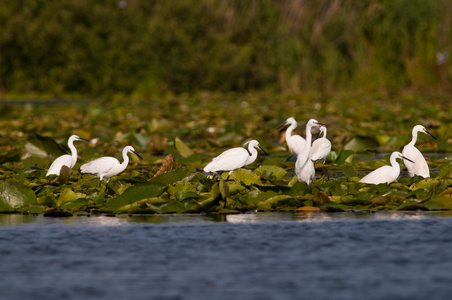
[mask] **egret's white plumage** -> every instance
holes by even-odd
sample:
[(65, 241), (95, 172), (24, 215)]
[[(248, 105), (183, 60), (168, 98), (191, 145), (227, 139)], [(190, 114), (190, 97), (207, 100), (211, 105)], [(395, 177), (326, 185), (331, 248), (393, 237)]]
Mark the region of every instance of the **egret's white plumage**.
[(310, 188), (315, 178), (315, 171), (314, 164), (311, 158), (311, 147), (312, 135), (311, 131), (312, 127), (318, 127), (325, 124), (323, 124), (314, 119), (310, 119), (306, 126), (306, 142), (302, 151), (297, 155), (297, 159), (295, 165), (295, 173), (297, 177), (300, 182), (306, 182)]
[(88, 141), (84, 139), (83, 139), (76, 135), (73, 135), (69, 138), (68, 143), (69, 148), (71, 151), (71, 155), (67, 154), (61, 156), (54, 160), (49, 169), (46, 175), (47, 176), (51, 175), (55, 175), (59, 176), (60, 175), (60, 171), (63, 166), (67, 166), (67, 167), (72, 169), (75, 164), (77, 160), (77, 151), (74, 145), (74, 141)]
[(113, 157), (102, 157), (94, 160), (85, 164), (80, 167), (81, 173), (89, 173), (97, 176), (100, 178), (99, 187), (101, 183), (103, 178), (107, 178), (107, 183), (106, 188), (107, 190), (108, 183), (111, 177), (120, 173), (125, 170), (129, 162), (128, 153), (132, 153), (136, 155), (141, 159), (143, 158), (136, 152), (132, 146), (127, 146), (123, 149), (122, 154), (124, 160), (121, 164), (119, 160)]
[(388, 184), (394, 181), (399, 177), (400, 173), (400, 166), (396, 159), (401, 158), (410, 162), (414, 164), (414, 162), (406, 157), (402, 155), (402, 153), (396, 151), (391, 154), (390, 159), (391, 166), (387, 165), (379, 168), (373, 171), (362, 178), (359, 182), (363, 183), (374, 184), (386, 183)]
[(279, 128), (282, 128), (288, 125), (290, 125), (286, 130), (285, 135), (285, 139), (288, 146), (290, 152), (298, 155), (303, 149), (306, 142), (304, 138), (299, 135), (292, 135), (292, 131), (297, 127), (297, 123), (295, 119), (293, 117), (289, 117), (284, 123), (279, 126)]
[(323, 137), (320, 138), (315, 140), (312, 144), (310, 154), (311, 152), (311, 159), (314, 163), (318, 160), (322, 160), (323, 158), (323, 164), (324, 166), (327, 156), (330, 154), (331, 150), (331, 142), (326, 138), (327, 130), (325, 126), (321, 126), (320, 129), (320, 133), (323, 133)]
[(211, 173), (215, 173), (228, 171), (230, 175), (235, 170), (243, 167), (252, 163), (256, 160), (258, 154), (256, 148), (258, 148), (266, 154), (266, 153), (260, 146), (258, 140), (253, 140), (248, 143), (248, 151), (244, 148), (240, 147), (230, 149), (223, 152), (215, 158), (209, 163), (204, 167), (204, 172)]
[(421, 176), (425, 178), (430, 177), (429, 168), (427, 163), (421, 152), (414, 146), (417, 140), (418, 132), (421, 132), (427, 134), (436, 139), (433, 135), (428, 132), (422, 125), (415, 125), (412, 131), (412, 138), (411, 142), (404, 147), (402, 151), (402, 154), (410, 159), (416, 163), (414, 164), (403, 161), (408, 171), (409, 176), (412, 177), (415, 175)]

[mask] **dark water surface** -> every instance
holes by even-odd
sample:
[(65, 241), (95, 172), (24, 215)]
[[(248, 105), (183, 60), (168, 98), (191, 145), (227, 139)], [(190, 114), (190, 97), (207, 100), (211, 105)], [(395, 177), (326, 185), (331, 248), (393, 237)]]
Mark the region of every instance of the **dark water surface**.
[(48, 218), (40, 216), (0, 215), (0, 299), (452, 299), (452, 217), (448, 214), (404, 213), (278, 214), (274, 213), (220, 216), (197, 216), (95, 217)]

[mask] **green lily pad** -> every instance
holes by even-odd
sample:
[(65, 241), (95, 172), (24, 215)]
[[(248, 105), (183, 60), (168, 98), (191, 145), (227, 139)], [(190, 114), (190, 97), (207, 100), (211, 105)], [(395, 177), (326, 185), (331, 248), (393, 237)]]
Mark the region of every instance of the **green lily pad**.
[(164, 184), (156, 182), (147, 183), (137, 184), (128, 188), (123, 194), (119, 196), (108, 201), (100, 210), (103, 211), (115, 212), (116, 210), (125, 205), (133, 203), (146, 198), (157, 197), (161, 195), (168, 187)]
[(341, 150), (338, 156), (335, 161), (336, 164), (341, 165), (345, 163), (352, 163), (354, 151), (352, 150)]
[(180, 138), (176, 137), (174, 142), (175, 144), (176, 149), (180, 155), (184, 157), (188, 157), (194, 154), (193, 150), (191, 150), (185, 143), (184, 144)]
[(362, 152), (368, 150), (374, 150), (378, 148), (379, 146), (378, 141), (371, 137), (367, 136), (356, 136), (344, 145), (344, 150), (351, 150), (357, 152)]
[(59, 144), (53, 139), (49, 137), (42, 136), (37, 134), (35, 134), (29, 138), (29, 142), (35, 146), (41, 149), (42, 149), (48, 154), (55, 157), (58, 157), (64, 154), (67, 154), (68, 150), (68, 148), (67, 147), (63, 147)]
[(243, 183), (247, 186), (248, 186), (261, 183), (260, 178), (260, 176), (259, 176), (252, 171), (248, 169), (243, 169), (243, 168), (235, 171), (231, 174), (230, 179), (233, 179)]
[(261, 177), (266, 180), (280, 180), (284, 178), (287, 173), (287, 171), (280, 167), (272, 165), (260, 165), (254, 172)]
[(9, 180), (7, 181), (0, 181), (0, 212), (29, 212), (25, 207), (30, 206), (39, 205), (35, 193), (29, 188), (21, 186), (14, 182)]
[(74, 202), (78, 199), (87, 197), (86, 196), (86, 194), (74, 192), (71, 188), (67, 188), (62, 191), (57, 201), (57, 206), (61, 207), (64, 203), (69, 202)]
[(154, 182), (164, 184), (172, 184), (176, 182), (177, 181), (181, 180), (190, 174), (190, 170), (189, 170), (185, 168), (178, 168), (178, 169), (168, 172), (162, 174), (150, 180), (150, 182)]

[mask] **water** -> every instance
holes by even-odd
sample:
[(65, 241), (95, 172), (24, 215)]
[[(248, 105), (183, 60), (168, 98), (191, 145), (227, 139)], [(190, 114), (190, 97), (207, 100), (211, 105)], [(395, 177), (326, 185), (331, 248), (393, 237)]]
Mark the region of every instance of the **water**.
[(98, 217), (47, 218), (40, 216), (0, 215), (0, 283), (1, 299), (385, 299), (450, 299), (452, 292), (452, 219), (449, 214), (403, 213), (336, 213), (285, 214), (271, 213), (221, 216), (186, 215), (182, 216)]

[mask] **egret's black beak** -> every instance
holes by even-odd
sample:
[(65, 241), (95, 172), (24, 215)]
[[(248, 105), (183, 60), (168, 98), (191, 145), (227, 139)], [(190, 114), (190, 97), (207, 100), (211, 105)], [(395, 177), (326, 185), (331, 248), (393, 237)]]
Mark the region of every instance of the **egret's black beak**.
[(285, 121), (277, 127), (277, 130), (281, 131), (288, 125), (287, 121)]
[(411, 160), (406, 157), (401, 155), (400, 158), (404, 159), (414, 164), (415, 164), (415, 162)]
[(77, 141), (82, 141), (89, 142), (89, 140), (81, 138), (77, 138)]
[(142, 161), (143, 159), (137, 152), (133, 151), (132, 152), (132, 153), (139, 157)]
[(267, 157), (268, 155), (264, 149), (262, 147), (258, 146), (259, 150), (260, 149)]
[(431, 133), (426, 130), (424, 130), (424, 132), (436, 140), (438, 139), (431, 134)]
[(316, 126), (317, 124), (320, 128), (320, 126), (324, 126), (327, 127), (327, 125), (320, 122), (316, 122)]

